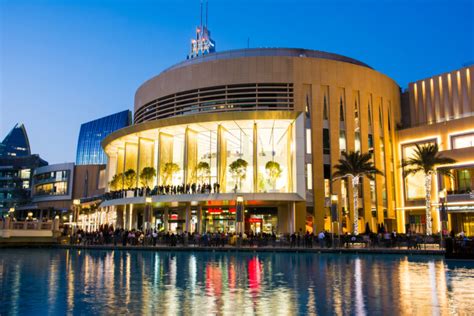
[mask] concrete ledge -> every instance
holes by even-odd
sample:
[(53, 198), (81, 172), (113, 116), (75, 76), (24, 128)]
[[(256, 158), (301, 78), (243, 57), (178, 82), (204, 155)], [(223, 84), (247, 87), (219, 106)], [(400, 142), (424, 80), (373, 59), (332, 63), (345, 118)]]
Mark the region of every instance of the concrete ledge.
[(11, 237), (9, 238), (0, 238), (0, 248), (11, 247), (30, 247), (28, 246), (34, 247), (47, 245), (48, 246), (57, 245), (58, 243), (57, 239), (52, 237)]
[(82, 245), (53, 245), (52, 248), (65, 249), (98, 250), (114, 250), (137, 251), (180, 251), (203, 252), (264, 252), (268, 253), (277, 252), (308, 253), (312, 253), (355, 254), (394, 254), (417, 255), (444, 256), (444, 250), (417, 250), (381, 248), (322, 248), (307, 248), (271, 247), (239, 247), (202, 247), (188, 246), (190, 247), (178, 246), (174, 247), (168, 246), (124, 246), (102, 245), (92, 245), (88, 246)]

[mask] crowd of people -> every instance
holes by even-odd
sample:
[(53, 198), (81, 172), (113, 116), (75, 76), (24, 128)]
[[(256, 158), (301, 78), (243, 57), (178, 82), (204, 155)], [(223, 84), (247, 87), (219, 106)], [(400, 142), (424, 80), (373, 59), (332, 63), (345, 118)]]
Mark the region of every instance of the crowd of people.
[(220, 184), (216, 182), (211, 185), (207, 183), (199, 184), (194, 183), (190, 184), (172, 185), (162, 185), (156, 186), (152, 189), (148, 187), (134, 188), (129, 190), (125, 190), (112, 191), (105, 194), (105, 199), (109, 200), (112, 199), (122, 198), (126, 196), (126, 191), (133, 191), (135, 197), (161, 195), (193, 194), (208, 194), (215, 193), (215, 194), (220, 192)]
[(367, 247), (406, 247), (410, 249), (420, 249), (424, 243), (439, 244), (439, 239), (432, 238), (426, 241), (425, 236), (417, 234), (400, 234), (393, 232), (362, 234), (357, 236), (348, 234), (338, 236), (327, 231), (322, 231), (316, 234), (308, 232), (304, 233), (301, 230), (292, 234), (258, 233), (250, 232), (242, 234), (218, 232), (203, 232), (202, 234), (186, 232), (167, 232), (150, 229), (145, 231), (137, 230), (115, 229), (111, 226), (103, 225), (97, 231), (88, 232), (81, 229), (70, 235), (71, 244), (96, 245), (149, 246), (186, 246), (219, 247), (231, 246), (244, 247), (283, 247), (298, 248)]

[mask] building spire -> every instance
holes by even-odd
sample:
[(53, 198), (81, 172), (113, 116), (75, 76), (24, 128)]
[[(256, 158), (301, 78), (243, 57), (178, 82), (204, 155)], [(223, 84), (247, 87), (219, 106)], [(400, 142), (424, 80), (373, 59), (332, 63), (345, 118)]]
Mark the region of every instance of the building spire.
[(191, 40), (191, 47), (190, 52), (187, 57), (187, 59), (192, 59), (204, 55), (215, 52), (215, 42), (211, 38), (211, 33), (208, 28), (208, 0), (206, 0), (205, 7), (206, 12), (205, 13), (205, 19), (203, 22), (203, 0), (200, 0), (200, 25), (196, 29), (196, 38)]

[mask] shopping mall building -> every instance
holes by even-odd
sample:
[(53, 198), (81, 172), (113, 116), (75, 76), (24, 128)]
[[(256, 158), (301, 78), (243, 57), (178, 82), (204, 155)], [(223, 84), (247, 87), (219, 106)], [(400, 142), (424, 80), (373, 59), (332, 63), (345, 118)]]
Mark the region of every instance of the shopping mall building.
[[(438, 142), (443, 153), (457, 160), (455, 179), (436, 178), (432, 193), (435, 201), (441, 186), (447, 188), (451, 225), (463, 229), (466, 221), (473, 223), (474, 201), (469, 193), (474, 184), (472, 179), (474, 164), (474, 92), (470, 76), (473, 66), (416, 82), (403, 94), (395, 81), (361, 62), (344, 56), (319, 51), (300, 49), (265, 48), (236, 50), (208, 54), (184, 61), (169, 68), (141, 85), (135, 95), (134, 124), (110, 134), (101, 143), (108, 157), (106, 173), (109, 182), (118, 177), (123, 179), (126, 171), (132, 169), (136, 172), (132, 187), (143, 187), (145, 182), (139, 176), (144, 168), (151, 167), (157, 170), (148, 185), (152, 190), (146, 196), (135, 189), (122, 194), (112, 194), (101, 204), (99, 220), (119, 227), (140, 229), (146, 226), (173, 231), (246, 231), (287, 233), (310, 230), (337, 229), (336, 221), (344, 232), (350, 232), (354, 220), (363, 228), (367, 222), (374, 231), (381, 222), (388, 229), (403, 232), (407, 229), (423, 230), (424, 210), (424, 189), (416, 177), (404, 178), (400, 160), (408, 156), (415, 143)], [(371, 152), (376, 167), (384, 173), (373, 180), (363, 179), (359, 192), (359, 219), (353, 219), (352, 190), (346, 181), (332, 181), (331, 177), (342, 151)], [(434, 231), (440, 230), (438, 203), (433, 202)], [(338, 195), (338, 215), (330, 211), (331, 195)], [(176, 193), (161, 194), (173, 186), (178, 188)]]

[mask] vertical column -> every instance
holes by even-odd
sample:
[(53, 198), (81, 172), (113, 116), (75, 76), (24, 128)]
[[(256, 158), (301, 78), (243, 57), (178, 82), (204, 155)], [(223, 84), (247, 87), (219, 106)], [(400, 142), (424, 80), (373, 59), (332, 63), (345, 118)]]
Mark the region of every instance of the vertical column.
[(184, 179), (183, 183), (185, 184), (189, 182), (191, 174), (190, 175), (189, 164), (189, 158), (188, 154), (189, 148), (189, 127), (186, 126), (185, 131), (184, 147), (183, 150), (184, 150), (183, 157), (183, 179)]
[(125, 204), (124, 207), (124, 229), (130, 229), (130, 222), (129, 224), (130, 218), (130, 209), (129, 209), (127, 204)]
[(164, 231), (165, 233), (169, 231), (169, 223), (168, 225), (169, 217), (169, 209), (167, 205), (164, 210), (163, 222), (164, 224)]
[(293, 138), (293, 129), (294, 123), (290, 124), (287, 130), (287, 154), (288, 152), (287, 167), (288, 173), (287, 179), (287, 183), (288, 191), (290, 192), (294, 192), (296, 191), (296, 187), (293, 180), (293, 164), (295, 157), (293, 147), (294, 149)]
[(197, 230), (198, 234), (202, 234), (202, 207), (199, 203), (197, 210)]
[(257, 162), (258, 156), (258, 149), (257, 147), (258, 143), (257, 124), (258, 123), (254, 122), (253, 129), (253, 192), (257, 192), (258, 184), (258, 160)]
[(291, 235), (292, 234), (295, 232), (295, 202), (289, 202), (289, 211), (288, 230)]
[(225, 130), (223, 126), (219, 125), (217, 129), (217, 158), (218, 182), (220, 186), (220, 192), (225, 194), (226, 190), (226, 181), (227, 147), (227, 143), (225, 137)]
[(141, 141), (142, 141), (140, 137), (138, 139), (137, 153), (136, 170), (136, 187), (138, 188), (140, 183), (139, 178), (140, 180), (140, 163), (141, 145)]
[(186, 232), (190, 232), (191, 216), (191, 204), (189, 203), (186, 204), (185, 217), (185, 230)]
[(156, 186), (160, 185), (160, 158), (161, 160), (160, 152), (159, 147), (160, 149), (160, 142), (159, 135), (160, 133), (158, 131), (157, 137), (155, 141), (155, 145), (154, 149), (155, 155), (154, 165), (156, 169), (156, 175), (155, 184)]

